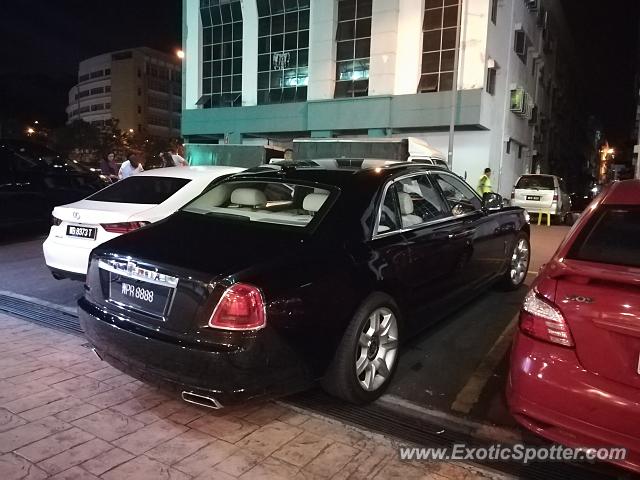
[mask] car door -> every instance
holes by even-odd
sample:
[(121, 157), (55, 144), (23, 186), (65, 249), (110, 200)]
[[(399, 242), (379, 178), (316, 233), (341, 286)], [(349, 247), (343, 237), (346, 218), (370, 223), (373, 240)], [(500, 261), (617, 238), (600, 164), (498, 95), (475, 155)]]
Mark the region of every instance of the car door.
[(51, 212), (51, 206), (43, 192), (42, 181), (42, 176), (39, 172), (35, 170), (33, 165), (26, 161), (24, 157), (11, 150), (8, 149), (4, 151), (6, 161), (11, 167), (13, 174), (13, 181), (11, 189), (11, 199), (13, 212), (13, 216), (15, 223), (32, 223), (41, 222), (47, 219)]
[(414, 314), (411, 320), (417, 331), (446, 314), (455, 303), (453, 300), (461, 283), (459, 266), (464, 253), (465, 238), (468, 234), (465, 229), (454, 217), (426, 172), (426, 171), (403, 176), (396, 179), (393, 186), (399, 208), (402, 230), (410, 252), (410, 259), (406, 273), (411, 310)]
[(445, 172), (432, 172), (432, 178), (439, 188), (444, 198), (460, 226), (459, 234), (465, 239), (464, 252), (460, 267), (461, 271), (460, 277), (466, 289), (475, 288), (492, 279), (499, 273), (504, 264), (508, 232), (501, 228), (499, 217), (483, 210), (481, 199), (471, 187), (458, 177), (451, 173)]

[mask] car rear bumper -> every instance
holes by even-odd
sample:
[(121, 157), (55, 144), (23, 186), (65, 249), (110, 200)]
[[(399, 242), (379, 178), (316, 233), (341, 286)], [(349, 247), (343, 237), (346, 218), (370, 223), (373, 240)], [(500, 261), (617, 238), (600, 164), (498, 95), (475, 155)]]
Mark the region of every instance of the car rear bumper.
[(507, 400), (510, 411), (519, 423), (545, 438), (573, 447), (622, 447), (627, 449), (627, 459), (613, 462), (640, 473), (640, 424), (633, 419), (640, 418), (640, 390), (594, 375), (581, 367), (573, 350), (538, 341), (518, 332), (514, 342), (511, 358), (511, 365), (507, 387)]
[(55, 237), (49, 236), (43, 244), (43, 252), (47, 266), (53, 271), (54, 270), (78, 275), (85, 276), (87, 272), (89, 257), (92, 249), (99, 245), (96, 241), (88, 245), (84, 241), (80, 240), (74, 244), (69, 244), (58, 241)]
[(241, 347), (222, 350), (215, 350), (175, 343), (165, 338), (154, 338), (150, 329), (145, 333), (132, 331), (126, 328), (128, 321), (111, 314), (83, 298), (78, 301), (80, 323), (84, 332), (100, 357), (117, 368), (141, 380), (175, 391), (186, 391), (215, 398), (223, 406), (241, 403), (260, 398), (280, 396), (308, 388), (312, 383), (311, 377), (300, 360), (276, 334), (264, 328), (253, 342), (245, 342)]

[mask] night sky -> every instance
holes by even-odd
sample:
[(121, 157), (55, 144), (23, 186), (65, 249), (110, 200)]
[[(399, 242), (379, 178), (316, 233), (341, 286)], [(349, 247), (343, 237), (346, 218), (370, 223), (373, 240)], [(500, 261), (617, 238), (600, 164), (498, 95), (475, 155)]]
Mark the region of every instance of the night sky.
[[(179, 47), (181, 40), (181, 0), (111, 0), (107, 2), (92, 0), (32, 0), (4, 2), (0, 19), (3, 60), (0, 64), (0, 115), (26, 122), (37, 119), (53, 127), (64, 123), (68, 89), (74, 84), (78, 62), (88, 57), (113, 50), (139, 46), (147, 46), (170, 52)], [(634, 78), (639, 61), (638, 48), (640, 37), (638, 30), (640, 2), (636, 0), (560, 0), (564, 5), (576, 45), (582, 71), (577, 73), (584, 79), (588, 112), (599, 117), (612, 144), (628, 143), (634, 111)]]

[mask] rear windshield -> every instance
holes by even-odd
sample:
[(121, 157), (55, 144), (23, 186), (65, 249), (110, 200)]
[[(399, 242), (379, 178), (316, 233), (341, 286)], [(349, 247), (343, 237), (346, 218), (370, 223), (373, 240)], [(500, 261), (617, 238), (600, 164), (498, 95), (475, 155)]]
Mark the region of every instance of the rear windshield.
[(592, 219), (579, 236), (569, 252), (568, 258), (593, 262), (640, 267), (640, 207), (607, 207), (598, 215)]
[(173, 195), (191, 181), (189, 179), (168, 177), (138, 176), (132, 176), (103, 189), (86, 199), (95, 201), (140, 204), (159, 204), (163, 202)]
[(526, 175), (519, 178), (515, 188), (520, 189), (529, 189), (550, 190), (554, 190), (554, 181), (553, 177), (549, 176), (535, 175)]
[(220, 217), (240, 221), (248, 221), (277, 224), (295, 227), (305, 227), (315, 218), (323, 216), (327, 209), (329, 204), (328, 200), (332, 193), (332, 187), (315, 187), (293, 183), (274, 181), (252, 181), (229, 181), (221, 184), (208, 191), (183, 208), (187, 212)]

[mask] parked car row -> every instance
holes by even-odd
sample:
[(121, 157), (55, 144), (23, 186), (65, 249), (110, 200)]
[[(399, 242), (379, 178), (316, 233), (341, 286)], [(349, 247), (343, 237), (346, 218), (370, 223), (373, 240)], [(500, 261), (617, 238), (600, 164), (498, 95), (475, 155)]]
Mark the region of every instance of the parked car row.
[[(508, 208), (497, 193), (481, 197), (461, 178), (439, 166), (369, 159), (326, 159), (276, 163), (248, 170), (228, 167), (172, 168), (148, 172), (115, 184), (78, 202), (53, 209), (54, 224), (44, 247), (47, 263), (56, 276), (86, 275), (85, 295), (79, 302), (80, 322), (96, 353), (114, 366), (139, 378), (177, 390), (185, 401), (213, 408), (291, 393), (318, 384), (334, 396), (359, 404), (376, 400), (391, 382), (403, 343), (494, 284), (506, 290), (520, 287), (527, 276), (530, 258), (529, 226), (525, 212), (548, 211), (562, 220), (570, 211), (570, 199), (559, 177), (527, 174), (518, 180)], [(519, 423), (546, 438), (573, 446), (616, 444), (630, 450), (622, 465), (640, 472), (640, 429), (630, 418), (640, 415), (640, 293), (640, 264), (637, 239), (640, 233), (640, 182), (616, 182), (592, 202), (549, 263), (541, 271), (524, 301), (513, 346), (507, 393), (509, 409)]]

